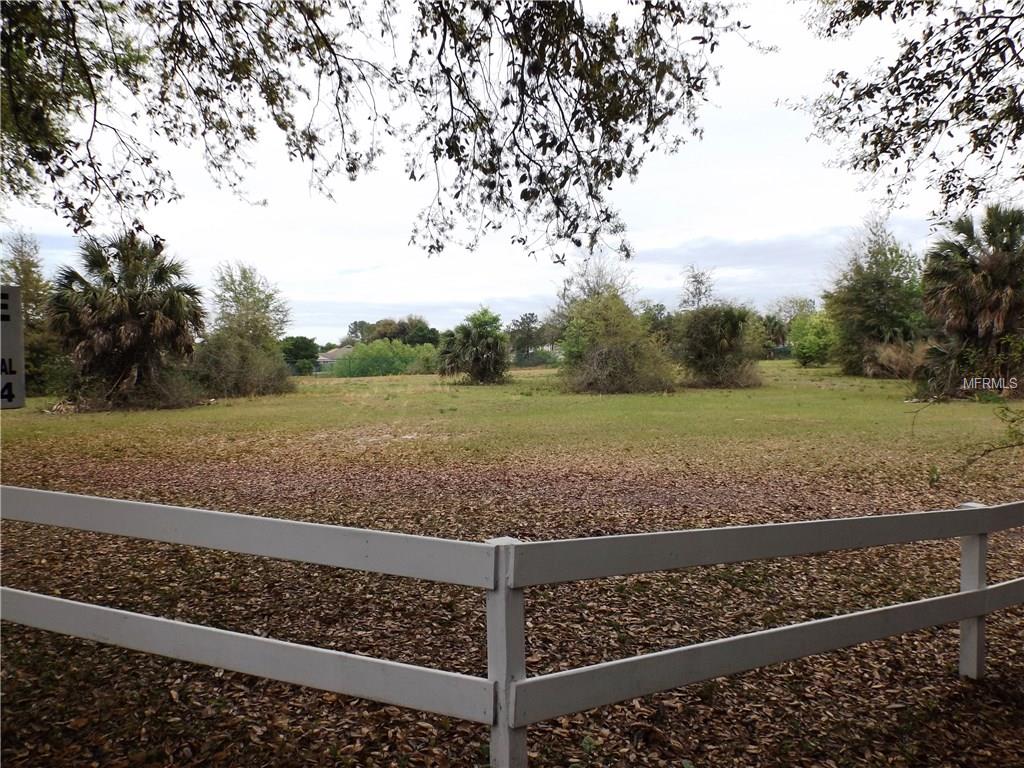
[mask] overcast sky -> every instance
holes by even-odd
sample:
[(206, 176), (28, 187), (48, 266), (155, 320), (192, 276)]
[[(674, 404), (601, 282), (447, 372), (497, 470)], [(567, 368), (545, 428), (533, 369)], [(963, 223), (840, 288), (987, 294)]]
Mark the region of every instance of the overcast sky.
[[(804, 6), (779, 1), (756, 3), (741, 13), (752, 25), (749, 36), (778, 46), (774, 53), (760, 53), (730, 39), (717, 55), (722, 79), (700, 117), (706, 137), (671, 156), (652, 157), (635, 183), (622, 182), (612, 197), (622, 209), (637, 254), (631, 263), (640, 296), (675, 306), (687, 264), (713, 269), (718, 294), (762, 308), (782, 295), (818, 296), (834, 270), (843, 241), (873, 208), (880, 190), (863, 189), (865, 179), (828, 165), (836, 150), (810, 138), (810, 118), (779, 103), (820, 93), (830, 69), (858, 71), (892, 46), (889, 29), (876, 25), (847, 41), (816, 40), (801, 17)], [(266, 207), (253, 206), (216, 187), (205, 173), (200, 153), (187, 150), (164, 152), (163, 163), (174, 172), (184, 200), (156, 208), (144, 217), (149, 228), (165, 237), (172, 254), (186, 260), (196, 281), (208, 287), (214, 265), (228, 259), (252, 263), (279, 287), (294, 309), (290, 334), (314, 335), (321, 343), (341, 338), (349, 322), (416, 312), (443, 329), (484, 303), (508, 320), (523, 312), (545, 310), (568, 268), (526, 256), (499, 231), (471, 254), (453, 248), (434, 258), (407, 244), (415, 215), (429, 198), (430, 188), (406, 180), (397, 147), (376, 171), (354, 183), (339, 179), (333, 203), (308, 190), (308, 168), (288, 164), (280, 139), (272, 130), (249, 154), (254, 163), (247, 188), (251, 199), (267, 199)], [(19, 207), (5, 211), (9, 222), (38, 236), (48, 270), (74, 259), (75, 243), (64, 223), (48, 209)], [(892, 227), (900, 239), (920, 250), (929, 236), (928, 216), (938, 197), (918, 190), (893, 214)]]

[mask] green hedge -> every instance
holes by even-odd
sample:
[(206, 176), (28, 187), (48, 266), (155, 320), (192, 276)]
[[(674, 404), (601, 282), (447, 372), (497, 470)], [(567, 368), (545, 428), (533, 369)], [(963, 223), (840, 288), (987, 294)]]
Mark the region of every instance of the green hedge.
[(367, 343), (357, 343), (350, 352), (336, 361), (331, 368), (331, 374), (340, 377), (364, 377), (406, 374), (426, 374), (435, 373), (438, 367), (436, 346), (429, 344), (411, 346), (399, 341), (388, 339), (380, 339)]

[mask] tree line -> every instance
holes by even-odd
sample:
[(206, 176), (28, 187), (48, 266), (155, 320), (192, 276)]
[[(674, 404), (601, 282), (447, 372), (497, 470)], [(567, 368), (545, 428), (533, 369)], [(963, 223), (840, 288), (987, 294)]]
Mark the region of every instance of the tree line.
[(438, 331), (419, 315), (352, 322), (340, 344), (321, 347), (310, 337), (283, 335), (291, 316), (288, 305), (268, 280), (246, 264), (222, 264), (215, 270), (209, 317), (199, 287), (188, 281), (184, 263), (167, 256), (163, 241), (130, 231), (106, 240), (84, 239), (80, 249), (80, 267), (62, 266), (51, 283), (43, 278), (37, 244), (24, 234), (8, 238), (3, 278), (22, 286), (26, 341), (26, 372), (30, 394), (57, 393), (115, 405), (185, 405), (200, 398), (281, 393), (293, 388), (289, 373), (309, 374), (326, 348), (336, 353), (325, 372), (339, 377), (436, 373), (480, 383), (502, 382), (512, 366), (556, 365), (570, 391), (605, 393), (665, 391), (678, 386), (744, 387), (758, 385), (758, 359), (791, 356), (802, 366), (837, 363), (844, 374), (913, 380), (923, 398), (977, 394), (963, 382), (984, 381), (987, 392), (1012, 396), (1024, 392), (1024, 209), (992, 204), (976, 220), (968, 215), (951, 221), (921, 259), (899, 242), (877, 216), (846, 244), (846, 262), (818, 305), (812, 298), (793, 296), (778, 300), (765, 314), (716, 296), (712, 273), (692, 265), (684, 275), (677, 309), (632, 296), (636, 292), (621, 261), (592, 257), (566, 278), (544, 319), (530, 311), (503, 325), (500, 316), (483, 306), (450, 330)]
[(882, 217), (872, 216), (845, 247), (845, 264), (819, 301), (794, 295), (775, 302), (766, 313), (716, 297), (712, 273), (692, 265), (685, 273), (677, 310), (643, 299), (633, 301), (629, 276), (620, 263), (594, 258), (564, 281), (554, 308), (541, 320), (533, 312), (522, 315), (506, 328), (513, 362), (524, 365), (541, 350), (556, 356), (566, 385), (571, 391), (612, 393), (668, 390), (676, 386), (757, 386), (757, 361), (765, 357), (793, 357), (802, 366), (836, 363), (843, 374), (908, 380), (922, 399), (991, 395), (1014, 398), (1024, 395), (1024, 208), (995, 204), (947, 222), (921, 257), (899, 242)]

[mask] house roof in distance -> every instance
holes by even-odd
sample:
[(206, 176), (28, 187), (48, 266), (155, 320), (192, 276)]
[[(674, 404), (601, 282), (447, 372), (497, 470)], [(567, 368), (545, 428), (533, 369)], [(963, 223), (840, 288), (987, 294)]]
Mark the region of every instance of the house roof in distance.
[(351, 352), (354, 347), (346, 345), (341, 347), (336, 347), (321, 353), (318, 357), (319, 361), (333, 362)]

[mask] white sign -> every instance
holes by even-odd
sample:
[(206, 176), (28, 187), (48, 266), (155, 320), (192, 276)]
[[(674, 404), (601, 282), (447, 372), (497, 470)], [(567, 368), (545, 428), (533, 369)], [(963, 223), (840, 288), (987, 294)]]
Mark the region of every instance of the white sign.
[(0, 408), (4, 409), (24, 407), (25, 393), (24, 360), (24, 333), (21, 306), (20, 287), (4, 285), (0, 289), (0, 352), (0, 372), (2, 379), (0, 386)]

